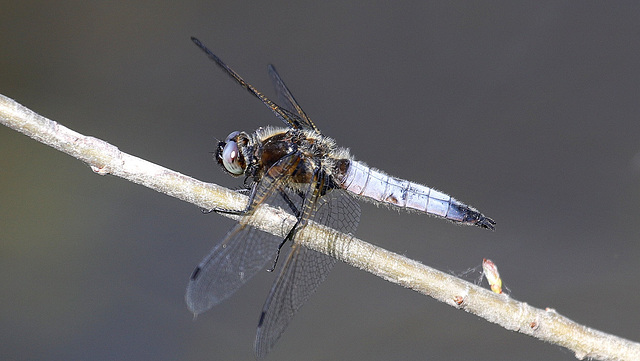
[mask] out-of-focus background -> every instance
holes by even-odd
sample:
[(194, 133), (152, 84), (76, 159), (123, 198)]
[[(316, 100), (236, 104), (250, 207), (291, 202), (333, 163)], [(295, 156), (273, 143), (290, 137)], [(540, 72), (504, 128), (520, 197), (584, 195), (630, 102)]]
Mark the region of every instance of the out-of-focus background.
[[(496, 262), (512, 297), (540, 308), (550, 307), (582, 324), (636, 341), (640, 340), (640, 282), (640, 4), (634, 2), (575, 3), (560, 1), (471, 3), (467, 2), (224, 1), (88, 2), (4, 2), (0, 14), (0, 92), (78, 132), (104, 139), (124, 151), (202, 180), (237, 188), (242, 182), (225, 175), (211, 159), (216, 141), (232, 131), (281, 124), (262, 104), (220, 72), (188, 38), (195, 34), (247, 80), (268, 95), (274, 94), (265, 66), (273, 63), (316, 125), (360, 159), (391, 174), (436, 187), (476, 207), (498, 222), (496, 232), (461, 226), (421, 215), (400, 213), (365, 203), (357, 236), (441, 270), (458, 274), (480, 265), (484, 257)], [(190, 271), (234, 223), (214, 214), (202, 215), (199, 208), (111, 176), (98, 177), (84, 164), (5, 127), (0, 127), (0, 359), (10, 360), (250, 360), (257, 321), (274, 275), (263, 271), (227, 301), (194, 320), (182, 300)], [(567, 350), (515, 333), (340, 263), (296, 317), (271, 354), (270, 360), (455, 360), (575, 360)]]

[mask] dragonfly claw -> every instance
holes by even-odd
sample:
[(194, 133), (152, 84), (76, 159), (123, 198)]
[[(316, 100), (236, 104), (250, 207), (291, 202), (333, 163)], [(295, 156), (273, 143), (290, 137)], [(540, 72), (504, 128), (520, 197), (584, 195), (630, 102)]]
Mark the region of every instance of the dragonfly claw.
[(496, 222), (491, 218), (485, 216), (479, 212), (472, 210), (467, 210), (465, 214), (462, 222), (468, 224), (491, 230), (495, 230), (495, 226)]
[(495, 226), (496, 222), (491, 218), (480, 215), (480, 218), (476, 221), (475, 225), (484, 228), (492, 230), (495, 230)]

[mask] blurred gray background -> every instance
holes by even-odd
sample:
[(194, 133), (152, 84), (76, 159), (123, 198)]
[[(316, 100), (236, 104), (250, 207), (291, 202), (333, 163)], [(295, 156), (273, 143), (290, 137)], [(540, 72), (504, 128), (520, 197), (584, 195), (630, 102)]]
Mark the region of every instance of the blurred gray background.
[[(365, 205), (357, 236), (446, 272), (461, 273), (480, 264), (483, 257), (496, 261), (512, 297), (540, 308), (550, 307), (582, 324), (636, 341), (640, 339), (639, 283), (640, 267), (640, 5), (637, 1), (588, 3), (559, 1), (473, 3), (469, 2), (225, 1), (86, 2), (4, 1), (0, 6), (0, 92), (78, 132), (107, 140), (122, 150), (202, 180), (237, 188), (241, 182), (224, 174), (210, 157), (217, 141), (232, 131), (281, 124), (265, 107), (216, 68), (188, 39), (194, 34), (258, 89), (273, 96), (265, 65), (274, 63), (298, 100), (320, 128), (360, 159), (393, 175), (428, 184), (474, 206), (498, 222), (496, 232), (457, 226), (438, 219)], [(94, 175), (86, 165), (5, 127), (0, 127), (0, 354), (3, 360), (250, 360), (259, 313), (275, 275), (263, 271), (226, 302), (193, 320), (182, 299), (190, 271), (234, 223), (214, 214), (202, 215), (199, 208), (114, 177)], [(575, 360), (567, 350), (515, 333), (340, 263), (296, 317), (268, 359), (275, 360)]]

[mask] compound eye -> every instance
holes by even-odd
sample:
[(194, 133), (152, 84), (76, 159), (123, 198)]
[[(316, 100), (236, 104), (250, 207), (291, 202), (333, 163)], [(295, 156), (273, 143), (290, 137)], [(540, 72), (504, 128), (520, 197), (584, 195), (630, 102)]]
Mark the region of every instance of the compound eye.
[(240, 132), (239, 131), (235, 131), (231, 133), (226, 137), (225, 143), (227, 143), (231, 141), (234, 138), (239, 135)]
[(222, 162), (226, 170), (232, 174), (239, 175), (243, 173), (244, 169), (241, 163), (242, 163), (240, 159), (241, 157), (236, 141), (228, 141), (224, 147), (222, 154)]

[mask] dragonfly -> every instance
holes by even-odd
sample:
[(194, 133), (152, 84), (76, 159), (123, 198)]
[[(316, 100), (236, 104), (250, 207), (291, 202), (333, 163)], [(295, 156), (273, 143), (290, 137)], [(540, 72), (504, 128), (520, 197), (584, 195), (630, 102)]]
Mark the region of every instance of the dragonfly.
[[(190, 275), (185, 298), (189, 310), (196, 315), (208, 310), (229, 297), (259, 271), (279, 262), (281, 267), (260, 314), (254, 346), (256, 358), (263, 359), (274, 346), (298, 310), (325, 279), (335, 263), (335, 258), (315, 251), (296, 243), (296, 235), (311, 221), (353, 235), (360, 220), (360, 207), (357, 200), (366, 200), (406, 210), (421, 212), (458, 223), (493, 230), (496, 222), (469, 206), (444, 193), (423, 185), (391, 176), (354, 159), (346, 148), (339, 147), (333, 139), (323, 135), (297, 102), (272, 64), (267, 67), (281, 106), (277, 104), (248, 83), (196, 38), (191, 40), (221, 69), (274, 113), (287, 127), (263, 127), (253, 132), (235, 131), (217, 144), (215, 158), (224, 171), (235, 177), (244, 177), (243, 188), (238, 191), (248, 195), (249, 201), (244, 209), (214, 208), (211, 212), (234, 214), (242, 216), (238, 222), (198, 265)], [(285, 233), (284, 239), (250, 226), (260, 221), (257, 208), (263, 205), (278, 207), (294, 217), (296, 221)], [(281, 262), (277, 260), (284, 244), (289, 244), (289, 255)]]

